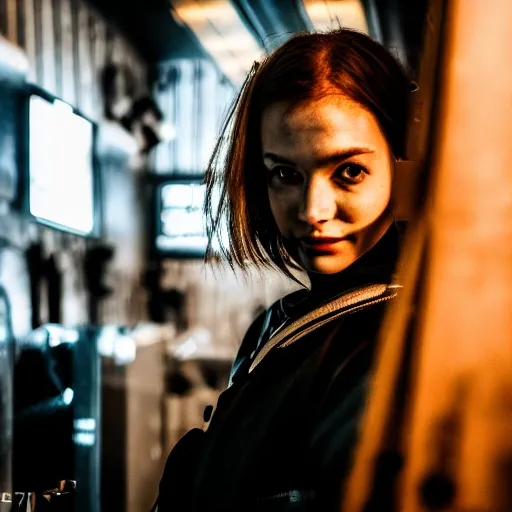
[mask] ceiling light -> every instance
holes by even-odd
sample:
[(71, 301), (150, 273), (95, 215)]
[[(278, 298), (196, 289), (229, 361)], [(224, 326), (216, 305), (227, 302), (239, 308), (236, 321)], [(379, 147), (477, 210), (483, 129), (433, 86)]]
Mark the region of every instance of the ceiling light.
[(229, 0), (170, 0), (172, 8), (171, 12), (178, 22), (184, 23), (190, 28), (204, 48), (213, 58), (224, 74), (237, 86), (241, 84), (250, 70), (254, 61), (262, 59), (263, 51), (257, 41), (248, 30)]
[(368, 28), (364, 9), (361, 0), (303, 0), (304, 7), (315, 29), (319, 31), (326, 31), (336, 29), (342, 27), (355, 29), (367, 34)]

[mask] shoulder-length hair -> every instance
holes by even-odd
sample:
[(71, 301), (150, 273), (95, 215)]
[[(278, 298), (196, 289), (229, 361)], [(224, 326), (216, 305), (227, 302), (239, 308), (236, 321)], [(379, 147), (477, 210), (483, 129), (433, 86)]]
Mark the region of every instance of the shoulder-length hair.
[(276, 267), (294, 280), (289, 268), (297, 268), (284, 247), (283, 240), (272, 215), (269, 202), (266, 175), (263, 171), (263, 160), (261, 142), (261, 123), (264, 110), (277, 102), (286, 101), (292, 104), (321, 97), (327, 94), (339, 93), (360, 104), (375, 116), (394, 156), (399, 158), (404, 156), (409, 84), (407, 76), (399, 62), (380, 44), (364, 34), (347, 28), (325, 33), (309, 33), (296, 35), (272, 53), (260, 64), (255, 63), (227, 117), (207, 169), (205, 179), (207, 187), (205, 210), (208, 241), (206, 260), (210, 261), (216, 257), (212, 244), (215, 239), (221, 240), (221, 230), (227, 228), (230, 239), (229, 247), (220, 242), (220, 252), (232, 267), (237, 265), (246, 270), (251, 263), (267, 267)]

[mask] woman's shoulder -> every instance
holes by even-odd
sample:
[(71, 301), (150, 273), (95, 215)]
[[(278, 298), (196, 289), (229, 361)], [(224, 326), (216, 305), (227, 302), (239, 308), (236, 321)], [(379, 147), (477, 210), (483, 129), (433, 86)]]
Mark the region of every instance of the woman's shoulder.
[(233, 377), (240, 369), (243, 363), (252, 358), (255, 353), (266, 341), (276, 329), (292, 315), (294, 310), (305, 300), (308, 294), (308, 290), (302, 289), (293, 292), (277, 300), (269, 307), (264, 310), (253, 320), (244, 337), (238, 350), (231, 370), (230, 381), (232, 381)]

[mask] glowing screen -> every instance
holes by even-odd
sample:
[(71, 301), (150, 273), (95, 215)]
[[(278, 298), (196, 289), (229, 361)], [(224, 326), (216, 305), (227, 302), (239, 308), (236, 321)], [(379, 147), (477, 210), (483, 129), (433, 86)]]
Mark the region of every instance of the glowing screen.
[(59, 228), (85, 235), (92, 234), (94, 227), (94, 184), (93, 161), (93, 126), (91, 122), (73, 112), (71, 106), (57, 100), (52, 102), (33, 94), (29, 101), (29, 145), (30, 213), (39, 220), (50, 223)]
[(157, 239), (158, 249), (169, 250), (201, 252), (205, 250), (207, 242), (204, 229), (203, 208), (206, 189), (204, 184), (174, 183), (164, 184), (161, 190), (160, 203), (161, 201), (160, 220), (161, 231)]

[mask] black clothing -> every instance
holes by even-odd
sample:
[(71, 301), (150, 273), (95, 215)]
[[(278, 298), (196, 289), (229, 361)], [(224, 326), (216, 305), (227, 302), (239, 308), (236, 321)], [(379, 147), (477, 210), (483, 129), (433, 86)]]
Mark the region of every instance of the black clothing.
[[(361, 411), (366, 397), (368, 374), (371, 367), (375, 343), (387, 301), (372, 301), (357, 311), (326, 324), (285, 347), (272, 349), (251, 373), (247, 373), (255, 357), (279, 326), (290, 323), (331, 298), (316, 290), (296, 292), (278, 301), (254, 322), (243, 341), (232, 369), (232, 384), (220, 397), (207, 431), (192, 433), (181, 441), (171, 455), (161, 485), (161, 494), (172, 495), (172, 501), (159, 504), (159, 512), (246, 511), (338, 511), (345, 476), (350, 466)], [(394, 225), (374, 248), (347, 269), (332, 278), (340, 281), (339, 294), (371, 284), (391, 284), (398, 254), (399, 238), (398, 229)], [(171, 464), (172, 454), (180, 452), (186, 461), (188, 474), (184, 474), (178, 459)]]

